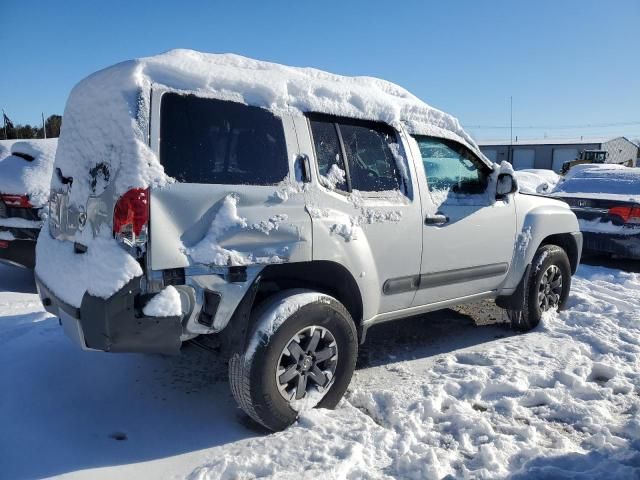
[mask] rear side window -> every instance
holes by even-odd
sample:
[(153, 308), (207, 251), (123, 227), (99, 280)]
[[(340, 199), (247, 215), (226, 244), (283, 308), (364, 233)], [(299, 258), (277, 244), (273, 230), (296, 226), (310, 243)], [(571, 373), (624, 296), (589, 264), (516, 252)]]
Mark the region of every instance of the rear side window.
[[(400, 152), (393, 128), (381, 123), (344, 119), (313, 114), (310, 118), (310, 125), (313, 137), (319, 171), (320, 175), (334, 185), (336, 189), (345, 191), (356, 190), (367, 192), (376, 192), (400, 189), (403, 183), (393, 151)], [(344, 181), (336, 182), (336, 172), (343, 174)]]
[(338, 135), (336, 125), (332, 123), (314, 120), (310, 120), (311, 129), (313, 133), (313, 138), (319, 172), (322, 178), (326, 179), (335, 188), (344, 191), (348, 190), (345, 175), (339, 175), (345, 172), (344, 160)]
[(288, 163), (282, 121), (267, 110), (238, 103), (197, 97), (193, 95), (181, 95), (174, 93), (167, 93), (162, 96), (160, 139), (160, 159), (166, 174), (181, 182), (194, 183), (266, 185), (280, 183), (288, 173)]
[(400, 177), (390, 145), (396, 143), (395, 135), (393, 131), (380, 125), (361, 126), (344, 124), (339, 125), (349, 165), (349, 173), (351, 181), (352, 189), (363, 191), (377, 191), (398, 190), (400, 186)]

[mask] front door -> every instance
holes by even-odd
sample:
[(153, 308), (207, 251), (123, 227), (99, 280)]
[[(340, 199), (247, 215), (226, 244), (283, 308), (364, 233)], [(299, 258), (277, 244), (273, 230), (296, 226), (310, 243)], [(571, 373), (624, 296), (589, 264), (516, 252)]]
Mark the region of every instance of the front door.
[(414, 157), (419, 159), (416, 169), (420, 172), (421, 165), (425, 175), (420, 175), (420, 183), (424, 223), (422, 227), (423, 249), (419, 287), (414, 300), (416, 306), (451, 300), (496, 290), (506, 277), (512, 259), (515, 237), (516, 221), (513, 197), (509, 196), (502, 200), (496, 200), (495, 186), (491, 180), (491, 169), (467, 148), (455, 142), (433, 137), (415, 136), (412, 145)]

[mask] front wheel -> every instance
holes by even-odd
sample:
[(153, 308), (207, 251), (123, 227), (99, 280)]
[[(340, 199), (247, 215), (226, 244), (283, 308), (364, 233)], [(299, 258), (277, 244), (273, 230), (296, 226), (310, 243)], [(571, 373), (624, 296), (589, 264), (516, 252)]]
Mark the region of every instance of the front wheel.
[(507, 313), (513, 328), (520, 331), (527, 331), (536, 327), (539, 323), (544, 312), (550, 310), (564, 310), (571, 286), (571, 269), (569, 260), (565, 251), (560, 247), (553, 245), (544, 245), (537, 250), (532, 262), (532, 266), (527, 283), (527, 290), (525, 294), (525, 300), (522, 310), (508, 310)]
[(256, 421), (271, 430), (281, 430), (295, 422), (300, 411), (316, 407), (323, 408), (334, 408), (346, 391), (354, 370), (357, 356), (357, 333), (350, 315), (343, 305), (331, 296), (308, 290), (288, 290), (275, 296), (261, 304), (252, 315), (255, 327), (244, 352), (233, 356), (229, 364), (229, 375), (232, 393), (240, 407)]

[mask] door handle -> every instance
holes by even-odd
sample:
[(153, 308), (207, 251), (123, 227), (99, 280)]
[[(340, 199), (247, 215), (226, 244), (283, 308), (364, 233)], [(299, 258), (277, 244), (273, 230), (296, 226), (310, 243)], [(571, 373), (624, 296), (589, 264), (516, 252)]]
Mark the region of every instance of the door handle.
[(436, 214), (432, 215), (427, 215), (425, 218), (425, 225), (441, 225), (446, 223), (450, 220), (449, 219), (448, 217), (442, 214)]

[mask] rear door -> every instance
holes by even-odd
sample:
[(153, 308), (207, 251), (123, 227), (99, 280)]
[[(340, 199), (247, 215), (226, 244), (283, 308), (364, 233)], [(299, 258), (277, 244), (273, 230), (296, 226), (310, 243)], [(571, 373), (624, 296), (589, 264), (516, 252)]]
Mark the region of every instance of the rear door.
[[(310, 135), (300, 135), (301, 148), (314, 157), (314, 174), (318, 179), (319, 187), (308, 192), (308, 207), (313, 219), (313, 260), (332, 260), (344, 265), (351, 271), (365, 295), (364, 316), (369, 318), (377, 314), (409, 307), (416, 291), (410, 281), (400, 282), (404, 279), (416, 277), (419, 273), (422, 244), (420, 202), (414, 177), (408, 167), (407, 154), (402, 134), (384, 123), (363, 121), (320, 115), (309, 115), (306, 128)], [(299, 123), (298, 132), (306, 127)]]
[(153, 270), (176, 268), (199, 264), (225, 266), (309, 259), (311, 254), (311, 224), (294, 172), (293, 164), (298, 148), (292, 121), (288, 116), (278, 117), (266, 110), (237, 103), (153, 90), (151, 144), (167, 174), (176, 180), (173, 184), (151, 190), (150, 221), (150, 248), (148, 261)]
[(515, 205), (511, 196), (504, 200), (495, 200), (495, 188), (489, 180), (491, 170), (467, 148), (452, 141), (427, 136), (415, 136), (412, 145), (413, 154), (423, 168), (425, 175), (420, 175), (420, 183), (424, 222), (422, 227), (423, 249), (419, 286), (414, 302), (415, 307), (494, 291), (506, 277), (513, 254), (516, 224)]

